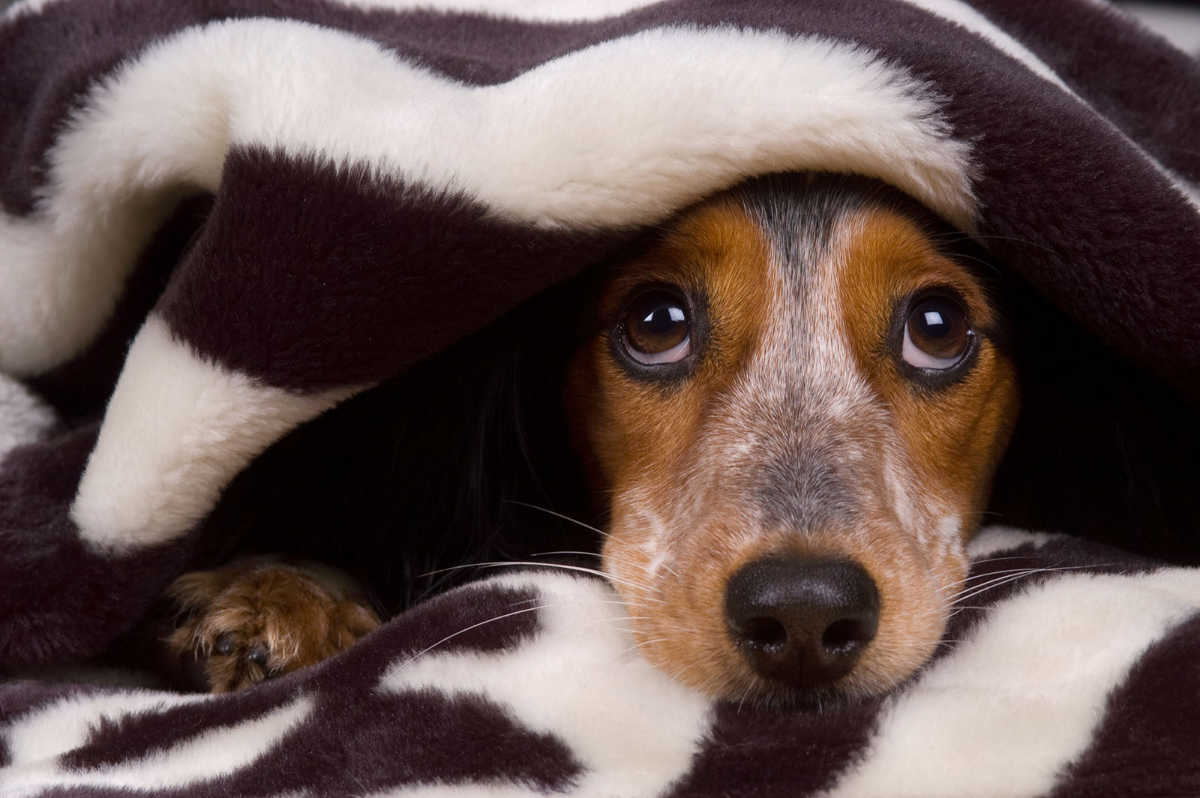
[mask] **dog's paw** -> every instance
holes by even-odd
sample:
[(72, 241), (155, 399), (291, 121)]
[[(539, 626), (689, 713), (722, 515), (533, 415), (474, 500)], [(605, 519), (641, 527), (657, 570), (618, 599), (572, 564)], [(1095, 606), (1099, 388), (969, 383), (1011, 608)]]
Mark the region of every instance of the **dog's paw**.
[(346, 648), (381, 624), (377, 615), (358, 597), (356, 588), (345, 575), (319, 565), (294, 565), (258, 560), (241, 560), (214, 571), (191, 572), (180, 577), (168, 589), (168, 597), (178, 608), (179, 625), (164, 639), (168, 659), (187, 664), (195, 688), (229, 693), (319, 662)]

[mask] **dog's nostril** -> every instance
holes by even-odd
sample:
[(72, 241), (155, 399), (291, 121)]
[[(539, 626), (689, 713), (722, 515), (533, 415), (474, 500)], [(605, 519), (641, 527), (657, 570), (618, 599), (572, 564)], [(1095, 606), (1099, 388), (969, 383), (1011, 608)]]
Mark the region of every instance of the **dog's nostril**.
[(786, 629), (782, 623), (774, 618), (768, 617), (757, 617), (748, 619), (743, 623), (741, 633), (746, 641), (754, 645), (765, 647), (779, 646), (785, 644), (788, 637)]
[(750, 562), (737, 571), (726, 586), (726, 620), (735, 643), (757, 673), (766, 678), (795, 686), (810, 687), (830, 685), (851, 671), (877, 630), (880, 600), (873, 580), (861, 566), (843, 558), (795, 556), (771, 556)]
[(848, 651), (862, 646), (873, 638), (874, 628), (868, 630), (865, 624), (856, 619), (841, 619), (832, 623), (824, 632), (821, 639), (823, 646), (832, 651)]

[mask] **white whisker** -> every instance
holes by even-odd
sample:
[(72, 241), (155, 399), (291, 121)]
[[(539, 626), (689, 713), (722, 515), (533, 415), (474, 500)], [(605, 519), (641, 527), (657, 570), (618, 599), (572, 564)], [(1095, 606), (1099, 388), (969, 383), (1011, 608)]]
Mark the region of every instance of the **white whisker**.
[[(996, 589), (1005, 585), (1037, 574), (1061, 572), (1075, 570), (1091, 570), (1096, 566), (1070, 566), (1026, 569), (1018, 571), (1008, 576), (999, 577), (979, 585), (973, 586), (959, 595), (954, 597), (951, 602), (952, 606), (988, 591)], [(950, 615), (957, 614), (957, 610)]]
[(609, 537), (608, 533), (594, 526), (590, 525), (564, 514), (545, 507), (521, 501), (509, 499), (507, 502), (545, 513), (577, 525), (583, 528), (597, 533), (605, 537)]
[[(1012, 574), (1027, 573), (1036, 571), (1039, 569), (1027, 568), (1017, 568), (992, 571), (984, 573), (971, 574), (962, 579), (950, 583), (939, 589), (939, 593), (954, 587), (962, 586), (974, 580), (997, 578)], [(977, 584), (966, 589), (982, 586)]]
[[(556, 569), (583, 573), (600, 577), (610, 582), (625, 585), (639, 591), (649, 593), (656, 589), (654, 585), (635, 582), (631, 580), (615, 577), (600, 570), (578, 566), (556, 563), (525, 561), (496, 561), (494, 562), (471, 563), (434, 570), (420, 575), (426, 576), (469, 568), (496, 568), (524, 566), (528, 567)], [(638, 600), (660, 603), (665, 603), (661, 599), (645, 596)]]
[(547, 607), (545, 605), (539, 605), (531, 607), (520, 609), (487, 619), (468, 626), (444, 637), (405, 660), (404, 665), (408, 665), (429, 652), (451, 640), (463, 634), (486, 625), (518, 615), (538, 611)]

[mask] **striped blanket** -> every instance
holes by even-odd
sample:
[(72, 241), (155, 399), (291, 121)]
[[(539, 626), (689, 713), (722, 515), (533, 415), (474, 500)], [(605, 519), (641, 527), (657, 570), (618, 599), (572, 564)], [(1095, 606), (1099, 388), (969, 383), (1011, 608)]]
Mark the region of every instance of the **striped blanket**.
[[(0, 795), (846, 795), (1200, 795), (1200, 572), (1167, 563), (1196, 558), (1200, 510), (1195, 457), (1200, 440), (1200, 63), (1101, 0), (806, 0), (559, 0), (23, 0), (0, 18), (0, 672), (43, 675), (0, 683)], [(673, 683), (638, 659), (603, 582), (522, 572), (463, 587), (410, 609), (341, 658), (231, 697), (187, 696), (49, 678), (52, 668), (98, 654), (214, 542), (200, 530), (236, 479), (294, 431), (491, 324), (517, 306), (605, 259), (685, 206), (754, 174), (799, 170), (850, 171), (890, 182), (977, 239), (1036, 309), (1017, 326), (1025, 410), (995, 488), (997, 510), (1014, 525), (1072, 533), (1048, 538), (995, 529), (975, 541), (973, 583), (983, 592), (957, 613), (937, 658), (894, 694), (859, 704), (781, 709), (711, 702)]]
[(965, 796), (1194, 796), (1200, 793), (1200, 570), (1161, 566), (1073, 538), (990, 528), (974, 541), (971, 586), (978, 593), (956, 614), (939, 653), (925, 669), (892, 695), (851, 705), (773, 709), (733, 702), (718, 704), (673, 682), (638, 656), (612, 592), (598, 579), (517, 572), (465, 586), (415, 607), (340, 657), (245, 692), (213, 697), (27, 680), (0, 687), (0, 795), (114, 796), (537, 796), (835, 796), (839, 798)]

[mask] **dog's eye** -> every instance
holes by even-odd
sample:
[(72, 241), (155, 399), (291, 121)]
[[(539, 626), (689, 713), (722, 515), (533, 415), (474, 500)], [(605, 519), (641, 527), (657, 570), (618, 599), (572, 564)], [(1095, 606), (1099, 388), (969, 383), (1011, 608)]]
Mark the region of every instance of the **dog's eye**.
[(917, 368), (937, 370), (950, 369), (959, 363), (969, 350), (974, 333), (970, 328), (965, 311), (952, 299), (939, 295), (933, 295), (919, 299), (910, 306), (905, 324), (901, 355), (904, 361)]
[(675, 292), (662, 288), (654, 288), (637, 295), (626, 310), (621, 321), (627, 350), (631, 358), (644, 365), (653, 365), (679, 362), (688, 356), (691, 350), (691, 325), (685, 301)]

